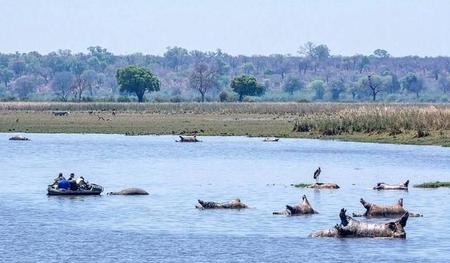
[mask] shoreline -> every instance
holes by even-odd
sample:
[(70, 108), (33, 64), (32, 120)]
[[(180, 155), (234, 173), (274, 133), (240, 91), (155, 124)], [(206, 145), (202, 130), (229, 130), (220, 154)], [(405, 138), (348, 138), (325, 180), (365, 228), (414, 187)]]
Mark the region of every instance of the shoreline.
[[(10, 103), (0, 103), (0, 132), (17, 133), (76, 133), (146, 135), (178, 135), (196, 133), (200, 136), (237, 136), (293, 138), (331, 140), (358, 142), (418, 145), (433, 145), (450, 147), (450, 130), (446, 123), (450, 123), (450, 104), (442, 105), (412, 105), (319, 103), (308, 104), (298, 103), (281, 103), (203, 104), (199, 103), (177, 104), (120, 104), (118, 109), (118, 104), (96, 103), (67, 104), (59, 103), (31, 103), (21, 102), (16, 104)], [(392, 133), (390, 125), (403, 121), (405, 126), (419, 122), (423, 123), (426, 134), (421, 137), (416, 128), (403, 129), (399, 132)], [(347, 132), (342, 128), (353, 127), (357, 128), (371, 121), (369, 128), (381, 126), (386, 128), (368, 132), (364, 130)], [(298, 122), (308, 125), (306, 131), (293, 131)], [(67, 111), (68, 115), (60, 116), (53, 113), (60, 110)], [(398, 115), (408, 115), (406, 119), (399, 119)], [(340, 123), (343, 118), (349, 123)], [(329, 134), (321, 130), (334, 132)]]

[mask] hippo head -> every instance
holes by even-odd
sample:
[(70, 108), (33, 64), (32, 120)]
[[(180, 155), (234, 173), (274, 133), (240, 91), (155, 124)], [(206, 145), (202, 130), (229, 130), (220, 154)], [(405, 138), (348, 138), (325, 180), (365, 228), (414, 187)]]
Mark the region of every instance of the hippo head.
[(406, 238), (406, 233), (404, 229), (405, 226), (409, 216), (409, 213), (405, 213), (401, 218), (394, 222), (387, 223), (388, 227), (392, 232), (392, 237), (399, 238)]

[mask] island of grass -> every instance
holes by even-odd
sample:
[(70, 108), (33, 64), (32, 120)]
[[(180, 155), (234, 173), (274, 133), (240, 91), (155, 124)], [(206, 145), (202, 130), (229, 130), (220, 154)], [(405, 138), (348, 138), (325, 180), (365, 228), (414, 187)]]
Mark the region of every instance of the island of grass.
[(437, 181), (433, 182), (427, 182), (420, 184), (414, 185), (414, 187), (419, 188), (434, 188), (445, 187), (449, 187), (450, 189), (450, 182), (446, 182)]

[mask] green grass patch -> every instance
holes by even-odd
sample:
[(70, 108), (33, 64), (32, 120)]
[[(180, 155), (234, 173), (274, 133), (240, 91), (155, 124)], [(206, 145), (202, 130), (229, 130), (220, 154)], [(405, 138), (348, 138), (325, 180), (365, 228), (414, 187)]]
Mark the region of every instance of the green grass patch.
[(300, 183), (296, 184), (293, 184), (291, 185), (297, 188), (305, 188), (311, 185), (312, 184), (304, 183)]
[(436, 181), (434, 182), (428, 182), (416, 185), (414, 185), (414, 187), (419, 188), (433, 188), (446, 187), (450, 187), (450, 182), (444, 182)]

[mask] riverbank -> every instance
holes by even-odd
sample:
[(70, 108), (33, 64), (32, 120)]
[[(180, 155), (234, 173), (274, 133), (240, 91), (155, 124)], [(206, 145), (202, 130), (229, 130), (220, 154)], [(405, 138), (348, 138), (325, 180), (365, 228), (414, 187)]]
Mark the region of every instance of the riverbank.
[[(309, 103), (208, 103), (204, 104), (194, 103), (164, 103), (160, 104), (148, 103), (141, 104), (129, 103), (35, 103), (0, 103), (0, 132), (75, 133), (109, 133), (134, 135), (149, 134), (188, 134), (196, 132), (200, 135), (246, 136), (333, 139), (349, 141), (450, 146), (450, 105), (446, 104), (431, 105), (427, 104), (391, 104), (387, 105), (375, 104)], [(55, 116), (54, 111), (67, 111), (69, 115)]]

